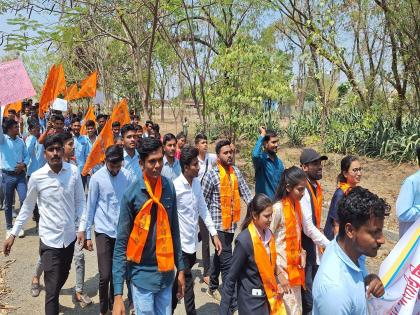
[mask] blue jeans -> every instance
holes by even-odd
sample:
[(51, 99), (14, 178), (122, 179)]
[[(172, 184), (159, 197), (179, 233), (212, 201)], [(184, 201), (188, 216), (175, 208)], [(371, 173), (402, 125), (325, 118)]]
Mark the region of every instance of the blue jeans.
[(2, 175), (3, 179), (3, 186), (5, 198), (5, 206), (6, 228), (11, 230), (13, 226), (13, 216), (12, 209), (15, 190), (17, 191), (21, 205), (26, 197), (27, 189), (26, 177), (24, 171), (18, 175), (14, 175), (6, 174), (4, 171)]
[(163, 289), (156, 293), (154, 293), (151, 291), (136, 287), (132, 282), (131, 284), (131, 288), (134, 307), (136, 315), (172, 315), (172, 286)]

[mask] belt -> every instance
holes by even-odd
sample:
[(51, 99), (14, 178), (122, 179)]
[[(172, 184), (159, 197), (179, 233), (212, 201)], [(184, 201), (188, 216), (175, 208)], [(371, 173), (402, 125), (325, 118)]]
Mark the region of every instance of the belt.
[(23, 171), (19, 173), (15, 172), (17, 171), (1, 170), (2, 173), (5, 174), (12, 176), (18, 176), (22, 174), (25, 174), (25, 172)]

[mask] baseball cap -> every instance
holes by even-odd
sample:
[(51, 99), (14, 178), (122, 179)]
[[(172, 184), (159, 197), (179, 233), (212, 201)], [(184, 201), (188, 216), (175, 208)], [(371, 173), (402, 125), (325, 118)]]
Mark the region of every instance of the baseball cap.
[(328, 160), (328, 157), (324, 155), (322, 156), (316, 151), (314, 149), (310, 148), (305, 148), (302, 152), (300, 156), (300, 163), (302, 164), (306, 164), (319, 160)]

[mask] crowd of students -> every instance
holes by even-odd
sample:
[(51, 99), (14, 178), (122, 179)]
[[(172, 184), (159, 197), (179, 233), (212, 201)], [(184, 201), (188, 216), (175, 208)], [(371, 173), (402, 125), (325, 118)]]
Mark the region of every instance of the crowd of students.
[[(93, 121), (82, 122), (79, 114), (66, 117), (59, 113), (51, 114), (44, 123), (36, 116), (36, 107), (29, 104), (19, 119), (14, 112), (6, 114), (0, 134), (0, 164), (7, 230), (3, 253), (8, 256), (16, 238), (24, 236), (23, 227), (31, 216), (37, 222), (40, 240), (39, 259), (31, 283), (31, 294), (35, 297), (40, 294), (40, 275), (44, 273), (46, 314), (59, 314), (59, 293), (67, 279), (74, 260), (76, 273), (75, 300), (86, 306), (93, 302), (83, 289), (85, 271), (84, 250), (93, 251), (96, 244), (99, 278), (99, 314), (125, 314), (123, 290), (126, 283), (130, 310), (136, 314), (172, 314), (183, 297), (186, 314), (196, 314), (192, 269), (197, 260), (196, 253), (201, 241), (203, 266), (203, 280), (208, 286), (207, 294), (220, 303), (220, 314), (231, 314), (238, 310), (240, 314), (367, 314), (367, 298), (383, 296), (385, 290), (378, 276), (368, 273), (365, 266), (366, 257), (374, 257), (385, 240), (383, 234), (384, 219), (389, 213), (390, 207), (382, 198), (359, 186), (362, 174), (361, 162), (354, 156), (346, 156), (341, 162), (341, 171), (337, 179), (337, 188), (331, 201), (325, 226), (321, 227), (324, 201), (321, 183), (324, 163), (328, 158), (309, 148), (302, 150), (298, 166), (286, 168), (277, 155), (279, 139), (275, 132), (263, 128), (252, 152), (252, 159), (255, 171), (255, 196), (233, 159), (234, 148), (228, 139), (217, 140), (214, 154), (208, 152), (208, 139), (203, 133), (197, 134), (190, 145), (185, 133), (160, 135), (160, 126), (148, 120), (142, 128), (138, 115), (132, 115), (130, 124), (112, 123), (114, 144), (106, 149), (105, 160), (83, 177), (81, 172), (98, 134), (109, 118), (103, 114), (97, 115), (97, 124)], [(420, 181), (418, 172), (404, 182), (397, 204), (397, 213), (406, 226), (420, 215)], [(20, 211), (13, 223), (13, 207), (16, 191), (21, 203)], [(246, 218), (241, 218), (241, 199), (247, 206)], [(87, 135), (81, 135), (81, 122), (86, 126)], [(216, 250), (211, 260), (210, 240)], [(416, 150), (420, 165), (420, 149)]]

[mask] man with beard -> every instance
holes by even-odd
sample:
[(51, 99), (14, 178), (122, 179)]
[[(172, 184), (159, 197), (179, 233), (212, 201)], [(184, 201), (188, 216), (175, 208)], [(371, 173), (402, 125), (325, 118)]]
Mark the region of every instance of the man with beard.
[[(238, 168), (233, 165), (233, 154), (230, 140), (221, 140), (216, 144), (217, 166), (208, 171), (204, 177), (202, 183), (202, 190), (219, 238), (223, 249), (219, 256), (214, 254), (210, 277), (210, 282), (208, 290), (208, 295), (219, 301), (222, 299), (218, 290), (219, 286), (219, 274), (222, 273), (222, 282), (224, 282), (230, 269), (232, 258), (232, 244), (236, 227), (240, 219), (240, 197), (247, 204), (251, 201), (252, 197), (248, 187)], [(236, 298), (233, 298), (231, 308), (232, 312), (237, 307), (236, 302)]]
[(142, 172), (140, 168), (139, 154), (136, 149), (137, 143), (137, 133), (134, 126), (130, 124), (125, 124), (121, 129), (121, 134), (123, 142), (124, 150), (124, 168), (128, 170), (133, 178), (137, 179), (142, 176)]
[(279, 140), (276, 132), (271, 130), (266, 130), (263, 126), (260, 129), (260, 135), (254, 148), (252, 154), (252, 159), (255, 171), (255, 194), (262, 193), (266, 194), (269, 198), (273, 199), (282, 174), (284, 170), (284, 165), (277, 155), (278, 144)]
[(322, 249), (328, 245), (329, 241), (321, 231), (320, 228), (322, 211), (323, 191), (320, 182), (318, 181), (322, 179), (323, 161), (328, 160), (327, 156), (322, 156), (314, 150), (309, 148), (302, 151), (300, 158), (301, 167), (307, 177), (306, 187), (303, 198), (300, 200), (302, 215), (302, 226), (303, 230), (302, 239), (302, 246), (306, 253), (305, 276), (305, 289), (302, 288), (302, 306), (303, 314), (307, 315), (312, 313), (312, 284), (320, 263), (320, 257)]
[(175, 136), (172, 133), (164, 134), (163, 141), (164, 156), (163, 161), (163, 167), (161, 175), (166, 177), (172, 181), (174, 181), (181, 173), (181, 168), (179, 160), (175, 158), (175, 154), (177, 141)]
[(87, 225), (86, 229), (87, 249), (93, 251), (93, 244), (91, 236), (92, 225), (94, 224), (94, 229), (96, 244), (99, 274), (99, 286), (100, 314), (105, 314), (112, 309), (114, 295), (112, 279), (112, 260), (116, 238), (116, 233), (120, 209), (120, 204), (124, 193), (132, 183), (133, 179), (128, 171), (122, 167), (123, 158), (123, 148), (117, 145), (112, 145), (105, 151), (105, 165), (94, 174), (92, 175), (88, 191), (87, 212)]
[[(80, 173), (82, 173), (85, 164), (89, 154), (90, 150), (90, 146), (89, 141), (87, 136), (80, 134), (81, 123), (79, 118), (74, 118), (71, 123), (71, 128), (74, 142), (75, 146), (75, 153), (76, 163)], [(87, 181), (87, 176), (82, 176), (82, 181), (85, 188)]]
[(338, 209), (339, 231), (337, 236), (326, 249), (313, 284), (313, 315), (345, 314), (368, 314), (366, 299), (370, 299), (371, 295), (378, 298), (384, 294), (384, 288), (379, 276), (372, 274), (368, 275), (365, 265), (365, 256), (375, 257), (381, 245), (385, 243), (384, 233), (383, 235), (384, 218), (389, 215), (390, 207), (384, 200), (366, 189), (359, 187), (355, 187), (350, 192), (340, 203)]
[(63, 162), (63, 142), (59, 134), (46, 137), (44, 144), (46, 163), (43, 167), (33, 173), (28, 184), (28, 192), (26, 198), (10, 235), (4, 243), (3, 253), (8, 256), (15, 239), (21, 229), (32, 213), (37, 201), (40, 215), (39, 229), (41, 262), (45, 270), (44, 277), (46, 294), (45, 295), (45, 314), (54, 315), (59, 313), (59, 297), (60, 291), (68, 277), (76, 242), (79, 247), (83, 246), (85, 238), (84, 232), (86, 223), (83, 219), (76, 234), (75, 218), (80, 221), (85, 208), (85, 197), (81, 178), (76, 166)]

